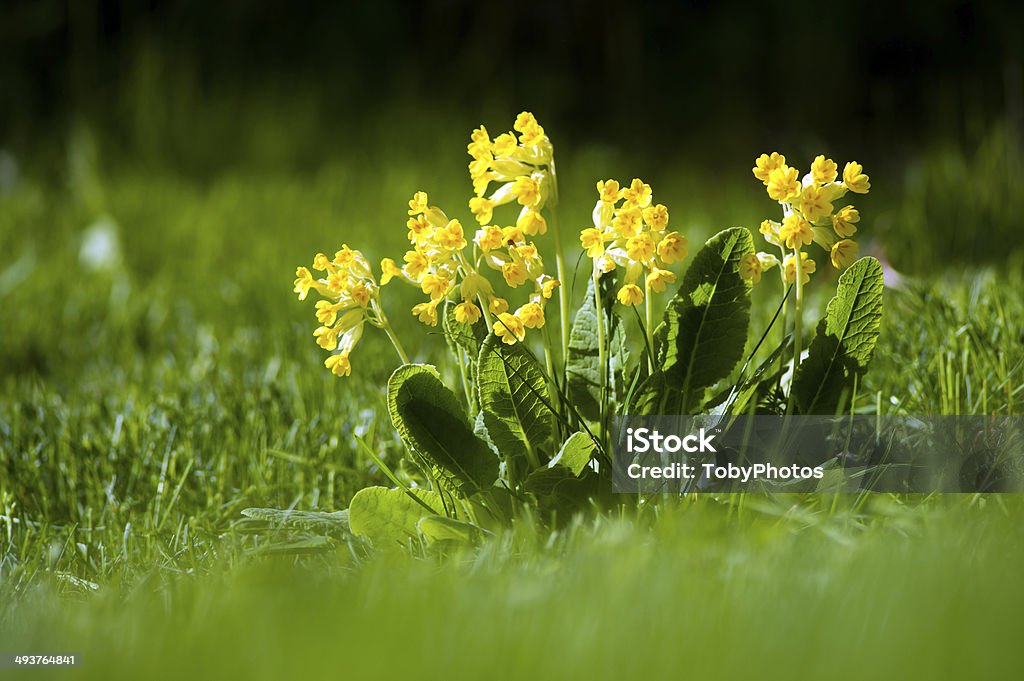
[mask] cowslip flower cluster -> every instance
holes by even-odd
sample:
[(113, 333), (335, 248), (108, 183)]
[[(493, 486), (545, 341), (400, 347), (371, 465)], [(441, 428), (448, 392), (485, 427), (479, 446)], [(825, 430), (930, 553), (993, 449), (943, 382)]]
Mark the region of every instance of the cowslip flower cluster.
[(593, 227), (582, 230), (579, 242), (593, 262), (593, 275), (595, 279), (622, 266), (626, 272), (616, 298), (621, 304), (635, 306), (644, 301), (645, 292), (637, 283), (642, 275), (646, 291), (661, 292), (676, 280), (676, 275), (664, 267), (685, 259), (688, 253), (688, 239), (677, 232), (668, 230), (669, 214), (665, 205), (654, 203), (651, 186), (638, 179), (633, 179), (628, 187), (622, 188), (618, 180), (610, 179), (597, 182), (599, 198), (593, 211)]
[(468, 243), (460, 220), (449, 218), (440, 208), (430, 205), (427, 193), (419, 190), (409, 202), (407, 226), (407, 235), (412, 247), (404, 256), (404, 264), (401, 268), (390, 257), (381, 261), (381, 284), (385, 285), (396, 278), (417, 286), (429, 299), (415, 305), (411, 310), (420, 322), (434, 327), (438, 322), (438, 307), (458, 288), (463, 300), (455, 307), (455, 316), (460, 323), (473, 324), (481, 318), (481, 310), (477, 302), (485, 301), (493, 306), (499, 304), (489, 283), (466, 258), (465, 253)]
[(362, 336), (365, 322), (380, 327), (386, 324), (379, 307), (379, 289), (366, 258), (358, 251), (343, 245), (332, 260), (322, 253), (316, 253), (311, 268), (324, 274), (315, 278), (309, 268), (297, 267), (293, 291), (304, 301), (312, 289), (324, 298), (316, 302), (316, 317), (320, 325), (313, 333), (318, 345), (327, 351), (336, 351), (325, 360), (324, 365), (339, 377), (351, 375), (350, 354)]
[[(524, 111), (517, 116), (513, 126), (518, 135), (511, 131), (500, 134), (492, 139), (483, 125), (473, 131), (467, 151), (472, 158), (469, 169), (475, 196), (469, 200), (469, 207), (480, 225), (491, 223), (495, 208), (515, 201), (521, 208), (515, 225), (529, 236), (546, 234), (547, 224), (540, 211), (557, 196), (553, 168), (553, 145), (532, 113)], [(493, 192), (487, 195), (492, 182), (500, 184)]]
[[(856, 233), (860, 215), (852, 204), (836, 210), (833, 204), (848, 193), (867, 194), (870, 188), (869, 176), (864, 173), (862, 165), (854, 161), (846, 163), (840, 180), (837, 163), (821, 154), (815, 158), (808, 173), (801, 178), (798, 169), (787, 165), (785, 156), (773, 151), (758, 157), (752, 170), (755, 177), (763, 183), (770, 198), (778, 202), (783, 210), (783, 221), (763, 220), (759, 230), (768, 242), (778, 247), (783, 252), (782, 273), (785, 283), (795, 283), (798, 269), (796, 257), (800, 258), (801, 285), (808, 283), (816, 268), (816, 263), (801, 249), (814, 242), (827, 252), (835, 269), (845, 269), (855, 261), (859, 252), (859, 245), (850, 238)], [(779, 263), (771, 254), (759, 253), (745, 257), (740, 272), (744, 278), (757, 282), (764, 271)]]

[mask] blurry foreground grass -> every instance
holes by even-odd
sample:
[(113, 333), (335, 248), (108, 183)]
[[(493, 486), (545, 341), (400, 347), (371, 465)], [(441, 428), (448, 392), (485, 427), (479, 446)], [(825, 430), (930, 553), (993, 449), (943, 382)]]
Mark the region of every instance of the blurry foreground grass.
[[(430, 168), (412, 159), (366, 166), (366, 158), (349, 159), (300, 175), (235, 172), (204, 182), (161, 174), (127, 173), (99, 180), (92, 170), (69, 165), (70, 190), (25, 181), (0, 202), (0, 650), (49, 649), (84, 653), (86, 675), (97, 678), (180, 677), (187, 674), (280, 678), (342, 671), (348, 674), (528, 678), (533, 675), (602, 678), (708, 674), (712, 679), (738, 674), (753, 657), (761, 675), (871, 677), (901, 669), (922, 676), (991, 677), (1022, 661), (1011, 637), (1020, 630), (1024, 601), (1019, 498), (979, 497), (921, 500), (779, 497), (659, 501), (638, 512), (586, 520), (552, 533), (525, 524), (473, 552), (446, 558), (368, 557), (342, 537), (269, 529), (239, 516), (249, 505), (328, 511), (344, 508), (355, 490), (386, 479), (354, 450), (352, 434), (361, 434), (386, 460), (396, 460), (400, 446), (382, 412), (382, 386), (395, 363), (384, 340), (369, 334), (354, 357), (354, 378), (342, 382), (324, 371), (306, 307), (296, 304), (289, 288), (295, 266), (346, 241), (374, 259), (402, 252), (405, 201), (414, 189), (429, 188), (439, 204), (463, 210), (468, 189), (461, 158), (445, 151), (450, 165)], [(1024, 413), (1024, 282), (1018, 267), (908, 279), (887, 294), (882, 341), (860, 399), (861, 409), (919, 414)], [(750, 201), (700, 201), (719, 212), (690, 212), (690, 178), (668, 172), (650, 179), (673, 212), (673, 220), (696, 244), (716, 228), (759, 221), (764, 205)], [(587, 223), (594, 168), (624, 178), (641, 172), (604, 152), (583, 150), (564, 172), (566, 226)], [(409, 289), (388, 288), (389, 308), (401, 332), (424, 332), (404, 311), (415, 296)], [(443, 341), (418, 334), (417, 359), (442, 362)], [(777, 303), (765, 287), (757, 303), (763, 320)]]

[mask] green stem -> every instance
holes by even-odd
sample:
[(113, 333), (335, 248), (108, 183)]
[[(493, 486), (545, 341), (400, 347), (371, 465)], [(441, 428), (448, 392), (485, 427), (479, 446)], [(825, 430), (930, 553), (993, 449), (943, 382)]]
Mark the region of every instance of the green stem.
[(563, 365), (567, 364), (569, 341), (569, 305), (566, 274), (564, 260), (562, 252), (562, 244), (556, 208), (558, 201), (558, 190), (557, 177), (554, 159), (549, 163), (549, 170), (552, 182), (551, 219), (551, 225), (555, 247), (556, 271), (559, 284), (560, 327)]
[(603, 310), (600, 293), (600, 283), (599, 278), (596, 274), (593, 276), (594, 288), (594, 293), (598, 336), (600, 391), (601, 391), (600, 408), (601, 423), (604, 424), (605, 404), (605, 397), (608, 387), (608, 366), (605, 336), (605, 328)]
[(648, 364), (649, 374), (654, 374), (654, 351), (653, 313), (652, 296), (652, 291), (648, 289), (645, 293), (645, 329), (647, 338), (648, 356)]
[(381, 328), (383, 328), (399, 356), (403, 364), (409, 364), (410, 360), (388, 320), (383, 310), (378, 301), (373, 301), (372, 305), (380, 323)]
[(790, 394), (787, 403), (787, 414), (791, 413), (794, 405), (793, 387), (795, 383), (796, 375), (801, 359), (802, 349), (802, 327), (803, 269), (801, 253), (797, 247), (794, 251), (795, 265), (795, 283), (796, 291), (794, 311), (794, 350), (793, 371), (790, 383)]

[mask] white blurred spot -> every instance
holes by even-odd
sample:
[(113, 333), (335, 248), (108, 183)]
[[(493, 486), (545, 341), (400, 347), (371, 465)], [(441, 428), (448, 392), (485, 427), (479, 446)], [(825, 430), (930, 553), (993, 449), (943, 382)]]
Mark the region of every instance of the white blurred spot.
[(121, 262), (121, 252), (116, 223), (110, 216), (103, 216), (97, 220), (84, 232), (79, 254), (79, 259), (82, 265), (91, 270), (108, 270), (116, 268)]

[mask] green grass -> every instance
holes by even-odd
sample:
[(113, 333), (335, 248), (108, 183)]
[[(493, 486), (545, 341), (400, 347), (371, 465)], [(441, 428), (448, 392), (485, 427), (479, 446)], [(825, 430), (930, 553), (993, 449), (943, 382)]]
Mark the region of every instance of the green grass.
[[(345, 507), (357, 488), (387, 480), (354, 446), (359, 433), (393, 466), (402, 449), (383, 413), (382, 385), (397, 362), (384, 338), (369, 333), (354, 354), (354, 378), (342, 381), (328, 375), (312, 338), (312, 305), (297, 303), (290, 289), (295, 266), (347, 242), (374, 259), (402, 252), (405, 200), (424, 187), (437, 203), (463, 215), (467, 188), (459, 139), (379, 158), (355, 153), (310, 172), (230, 171), (206, 181), (133, 168), (99, 174), (84, 142), (63, 184), (27, 180), (0, 201), (0, 649), (53, 648), (84, 653), (86, 677), (120, 678), (234, 675), (255, 678), (334, 674), (487, 678), (680, 676), (877, 677), (895, 670), (927, 677), (991, 678), (1022, 662), (1011, 639), (1022, 623), (1020, 499), (999, 497), (897, 498), (746, 497), (668, 501), (582, 518), (555, 532), (525, 520), (475, 551), (442, 557), (430, 554), (371, 556), (339, 534), (271, 527), (241, 517), (249, 506), (331, 511)], [(970, 271), (918, 280), (890, 292), (876, 362), (859, 395), (860, 408), (891, 413), (1024, 413), (1024, 314), (1020, 272)], [(588, 220), (594, 175), (645, 176), (694, 243), (721, 226), (757, 223), (770, 208), (742, 168), (734, 184), (702, 186), (692, 173), (664, 163), (650, 173), (611, 152), (582, 149), (560, 155), (565, 230), (572, 232)], [(404, 314), (417, 294), (396, 284), (386, 290), (388, 310), (420, 360), (439, 361), (445, 345)], [(121, 258), (107, 267), (93, 268), (79, 255), (87, 227), (106, 215), (115, 222)], [(755, 323), (763, 324), (774, 309), (776, 289), (765, 286), (756, 293)], [(454, 386), (454, 366), (442, 365)]]

